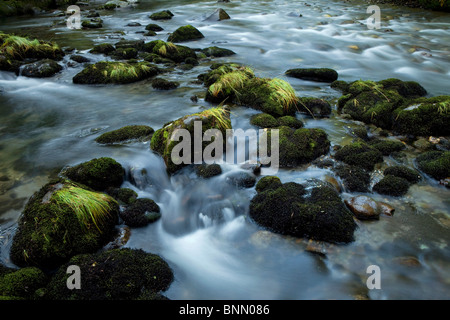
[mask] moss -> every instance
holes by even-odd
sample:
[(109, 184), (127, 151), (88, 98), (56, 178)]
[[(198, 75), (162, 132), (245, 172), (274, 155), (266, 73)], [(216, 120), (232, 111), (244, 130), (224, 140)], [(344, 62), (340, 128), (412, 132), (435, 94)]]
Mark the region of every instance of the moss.
[(384, 155), (386, 156), (391, 154), (391, 153), (400, 151), (404, 149), (405, 149), (405, 144), (398, 140), (380, 139), (375, 139), (368, 142), (369, 145), (378, 150)]
[(303, 127), (303, 122), (293, 116), (282, 116), (277, 119), (278, 123), (278, 126), (285, 126), (296, 129), (299, 129)]
[(334, 170), (337, 175), (342, 179), (345, 189), (350, 192), (369, 192), (370, 177), (369, 173), (364, 169), (360, 167), (356, 166), (342, 165), (338, 165)]
[[(35, 266), (45, 269), (52, 269), (65, 262), (74, 255), (98, 250), (111, 238), (118, 219), (119, 207), (116, 201), (111, 197), (88, 190), (84, 190), (83, 186), (63, 180), (55, 180), (44, 186), (30, 198), (19, 220), (17, 232), (14, 236), (10, 254), (12, 262), (19, 266)], [(84, 193), (100, 201), (100, 205), (108, 210), (101, 225), (92, 223), (88, 224), (82, 222), (80, 216), (84, 214), (83, 210), (91, 204), (80, 201), (74, 195), (72, 202), (62, 202), (58, 196), (61, 191), (73, 186), (82, 189)]]
[(153, 31), (157, 32), (165, 30), (160, 26), (152, 23), (153, 24), (148, 24), (145, 29), (149, 31)]
[(251, 200), (249, 213), (253, 220), (260, 225), (274, 232), (299, 237), (307, 237), (317, 240), (338, 243), (342, 242), (344, 243), (353, 241), (353, 232), (357, 228), (351, 213), (345, 206), (336, 192), (331, 187), (321, 187), (313, 188), (310, 196), (307, 196), (304, 186), (290, 182), (282, 185), (276, 188), (264, 188)]
[(277, 189), (277, 188), (282, 186), (281, 180), (278, 177), (274, 176), (265, 176), (260, 179), (256, 185), (255, 190), (258, 192), (260, 192), (272, 189)]
[(204, 54), (206, 55), (204, 56), (211, 57), (225, 57), (235, 55), (235, 52), (231, 50), (223, 48), (215, 47), (217, 46), (213, 46), (211, 47), (205, 48), (200, 51)]
[(116, 59), (125, 60), (133, 59), (137, 57), (138, 56), (138, 52), (137, 49), (133, 48), (119, 48), (110, 54), (112, 58)]
[(327, 82), (331, 83), (337, 80), (339, 74), (335, 70), (327, 68), (299, 68), (297, 69), (291, 69), (286, 71), (286, 75), (288, 76), (310, 81)]
[(450, 122), (450, 96), (437, 96), (439, 97), (427, 98), (421, 98), (413, 100), (401, 106), (394, 111), (395, 120), (394, 121), (394, 130), (399, 133), (404, 134), (408, 134), (416, 136), (424, 136), (435, 135), (437, 136), (450, 134), (450, 126), (448, 125)]
[(154, 129), (148, 126), (142, 125), (129, 125), (116, 130), (104, 133), (95, 139), (95, 141), (101, 144), (108, 144), (119, 143), (128, 141), (133, 140), (146, 141), (150, 140), (151, 136), (154, 131)]
[(152, 199), (140, 198), (135, 201), (122, 212), (120, 213), (120, 217), (123, 219), (125, 224), (131, 227), (142, 227), (147, 225), (158, 220), (161, 216), (159, 207)]
[(37, 290), (46, 286), (48, 281), (47, 277), (42, 270), (35, 267), (27, 267), (7, 274), (1, 277), (0, 278), (0, 296), (7, 296), (20, 297), (25, 298), (32, 299), (37, 297), (36, 292)]
[(383, 154), (379, 150), (372, 147), (363, 142), (356, 142), (349, 145), (346, 145), (336, 152), (335, 157), (336, 160), (341, 161), (347, 164), (354, 166), (358, 166), (365, 169), (369, 171), (373, 170), (376, 163), (380, 163), (383, 162)]
[(326, 100), (317, 98), (309, 97), (301, 97), (300, 99), (299, 97), (298, 110), (301, 112), (310, 115), (314, 117), (322, 117), (327, 116), (331, 114), (331, 106)]
[[(159, 256), (151, 253), (147, 253), (142, 250), (124, 248), (110, 250), (99, 253), (86, 255), (79, 255), (74, 257), (65, 265), (60, 268), (52, 279), (47, 288), (49, 299), (56, 300), (133, 300), (138, 298), (143, 292), (147, 292), (147, 297), (151, 297), (148, 292), (158, 293), (167, 289), (173, 280), (173, 272), (167, 263)], [(66, 285), (67, 279), (70, 275), (66, 273), (68, 265), (75, 265), (79, 266), (82, 277), (81, 290), (69, 290)]]
[(406, 194), (409, 188), (410, 184), (406, 179), (399, 177), (391, 175), (387, 175), (373, 186), (373, 191), (381, 194), (393, 196), (402, 196)]
[(179, 85), (179, 83), (160, 78), (159, 78), (152, 80), (152, 87), (155, 89), (163, 90), (167, 90), (176, 89)]
[(170, 10), (164, 10), (162, 11), (156, 12), (150, 15), (150, 19), (155, 20), (167, 20), (171, 19), (174, 15), (173, 14)]
[(73, 82), (77, 84), (125, 84), (140, 81), (155, 76), (159, 71), (156, 67), (146, 62), (133, 63), (115, 62), (110, 62), (102, 61), (88, 66), (81, 72), (74, 76)]
[(230, 101), (239, 101), (241, 98), (241, 94), (245, 91), (246, 81), (254, 76), (252, 70), (248, 68), (243, 67), (234, 69), (230, 72), (228, 72), (228, 66), (224, 66), (214, 70), (212, 73), (219, 75), (217, 79), (214, 83), (209, 86), (205, 100), (212, 102), (221, 102), (226, 100)]
[[(329, 152), (330, 143), (325, 132), (321, 129), (308, 129), (304, 128), (298, 129), (294, 129), (283, 126), (278, 128), (279, 130), (279, 162), (281, 167), (291, 167), (305, 164)], [(271, 131), (268, 134), (268, 148), (271, 149)]]
[(369, 139), (368, 135), (368, 131), (366, 127), (362, 126), (354, 128), (353, 127), (350, 131), (351, 134), (357, 138), (361, 139), (365, 141), (368, 141)]
[(103, 19), (97, 18), (93, 18), (89, 20), (83, 20), (81, 24), (82, 27), (88, 29), (98, 29), (103, 27), (102, 20)]
[(166, 58), (178, 63), (183, 62), (188, 58), (192, 58), (196, 59), (196, 55), (194, 51), (190, 48), (185, 46), (180, 45), (176, 45), (170, 42), (165, 42), (161, 40), (155, 40), (144, 44), (143, 51), (155, 54), (162, 58)]
[(348, 86), (349, 86), (347, 82), (340, 80), (334, 80), (330, 85), (330, 87), (343, 93), (348, 91)]
[(385, 176), (390, 175), (402, 178), (413, 184), (413, 183), (417, 183), (420, 179), (420, 175), (417, 171), (404, 166), (393, 166), (385, 169), (383, 173)]
[(112, 44), (106, 43), (102, 43), (94, 46), (93, 49), (90, 50), (90, 53), (101, 54), (108, 54), (116, 50), (116, 49)]
[(27, 64), (23, 67), (21, 75), (23, 76), (35, 78), (41, 78), (52, 77), (63, 69), (58, 63), (50, 59), (45, 59), (40, 61), (34, 62), (36, 63)]
[(128, 188), (108, 188), (107, 193), (117, 200), (119, 203), (128, 205), (134, 203), (139, 195), (133, 190)]
[(253, 125), (264, 128), (271, 128), (276, 127), (280, 124), (276, 118), (269, 114), (263, 113), (258, 113), (260, 114), (253, 115), (250, 119), (250, 123)]
[(220, 165), (218, 164), (203, 164), (196, 166), (196, 174), (201, 177), (204, 178), (208, 178), (222, 174), (222, 170)]
[(125, 171), (121, 165), (112, 158), (103, 157), (99, 158), (93, 159), (70, 168), (64, 173), (69, 179), (87, 186), (95, 190), (102, 191), (107, 189), (110, 187), (119, 187), (123, 182)]
[(427, 92), (419, 83), (412, 81), (404, 81), (394, 78), (391, 78), (379, 81), (376, 83), (380, 85), (386, 90), (394, 90), (398, 92), (402, 96), (406, 98), (417, 98), (425, 96)]
[(172, 33), (169, 36), (167, 41), (170, 42), (185, 42), (193, 40), (196, 40), (204, 38), (204, 35), (197, 29), (191, 25), (185, 25), (187, 26), (182, 26), (177, 29)]
[(450, 177), (450, 151), (430, 151), (422, 154), (417, 157), (416, 160), (419, 169), (428, 175), (432, 177), (437, 180), (444, 179)]

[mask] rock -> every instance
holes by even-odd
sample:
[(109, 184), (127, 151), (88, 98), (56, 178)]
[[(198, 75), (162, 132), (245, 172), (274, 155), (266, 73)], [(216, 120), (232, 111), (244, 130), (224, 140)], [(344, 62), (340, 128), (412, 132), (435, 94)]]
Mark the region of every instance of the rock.
[(153, 133), (154, 129), (148, 126), (144, 125), (129, 125), (116, 130), (104, 133), (95, 139), (95, 141), (101, 144), (106, 144), (121, 143), (134, 140), (142, 141), (146, 141), (150, 140)]
[(108, 250), (121, 248), (128, 242), (131, 235), (131, 231), (130, 227), (122, 225), (116, 227), (117, 232), (113, 240), (106, 245), (103, 249), (104, 250)]
[(142, 26), (140, 23), (136, 22), (131, 22), (129, 23), (125, 26), (131, 27), (135, 27)]
[(127, 188), (107, 188), (107, 193), (117, 200), (120, 203), (127, 205), (129, 205), (135, 202), (138, 196), (138, 195), (134, 190)]
[(213, 46), (211, 47), (205, 48), (200, 51), (205, 54), (208, 57), (225, 57), (233, 55), (236, 53), (231, 50), (223, 48), (215, 47), (217, 46)]
[(391, 154), (391, 153), (400, 151), (404, 149), (405, 149), (405, 144), (398, 140), (390, 139), (373, 139), (366, 143), (369, 145), (374, 148), (378, 150), (384, 155), (386, 156)]
[(138, 51), (134, 48), (118, 48), (118, 49), (110, 54), (110, 55), (113, 59), (124, 60), (128, 60), (137, 58), (138, 54)]
[(83, 20), (81, 25), (82, 25), (83, 28), (91, 29), (95, 29), (102, 28), (103, 26), (101, 19), (97, 18), (93, 18), (89, 20)]
[(64, 173), (69, 179), (87, 186), (95, 190), (102, 191), (106, 190), (111, 187), (120, 187), (124, 179), (125, 171), (121, 165), (112, 158), (103, 157), (101, 158), (96, 158), (67, 169)]
[(350, 192), (369, 192), (370, 177), (369, 173), (364, 169), (360, 167), (356, 166), (344, 165), (340, 165), (335, 168), (336, 174), (342, 179), (345, 189)]
[(416, 159), (416, 161), (420, 170), (437, 180), (445, 179), (450, 177), (450, 151), (429, 151), (419, 155)]
[(142, 227), (147, 225), (157, 220), (161, 217), (160, 210), (159, 206), (151, 199), (139, 198), (130, 205), (122, 212), (121, 211), (120, 216), (124, 221), (124, 223), (130, 227)]
[(63, 69), (58, 63), (54, 61), (49, 59), (45, 59), (37, 62), (25, 65), (21, 73), (22, 76), (30, 77), (35, 78), (39, 78), (52, 77)]
[(350, 134), (365, 141), (368, 141), (369, 139), (368, 135), (368, 131), (366, 127), (362, 126), (356, 128), (352, 128), (350, 131)]
[(217, 9), (211, 14), (206, 18), (205, 17), (204, 21), (220, 21), (224, 20), (231, 19), (231, 18), (226, 11), (220, 8), (218, 9)]
[(282, 186), (281, 180), (278, 177), (274, 176), (265, 176), (260, 179), (256, 185), (255, 190), (258, 192), (266, 191), (271, 189), (274, 190)]
[(347, 82), (340, 80), (334, 80), (330, 85), (330, 87), (336, 90), (344, 93), (348, 91), (349, 84)]
[(210, 178), (214, 176), (220, 175), (222, 172), (221, 166), (218, 164), (202, 164), (196, 166), (196, 174), (201, 177), (204, 178)]
[(106, 194), (91, 191), (76, 183), (60, 179), (51, 182), (44, 186), (30, 198), (19, 221), (18, 231), (14, 236), (10, 254), (13, 263), (19, 266), (38, 266), (45, 269), (55, 268), (77, 254), (95, 252), (108, 242), (114, 232), (114, 227), (118, 220), (119, 207), (116, 201)]
[(358, 166), (369, 171), (373, 171), (375, 164), (383, 162), (383, 154), (378, 150), (371, 146), (370, 146), (363, 142), (354, 142), (353, 144), (347, 145), (343, 147), (335, 153), (335, 159), (337, 160), (353, 166)]
[(279, 125), (277, 119), (271, 115), (266, 113), (258, 113), (260, 114), (253, 115), (250, 119), (250, 123), (253, 125), (264, 128), (271, 128), (276, 127)]
[(378, 220), (381, 212), (380, 208), (377, 202), (368, 196), (361, 195), (359, 196), (353, 197), (344, 201), (347, 206), (354, 214), (358, 219), (363, 220), (374, 220), (372, 219)]
[[(160, 256), (138, 249), (123, 248), (119, 249), (114, 249), (87, 255), (79, 255), (74, 257), (66, 264), (60, 267), (52, 278), (48, 286), (48, 298), (51, 300), (118, 300), (161, 299), (159, 292), (167, 290), (174, 278), (173, 273), (169, 265)], [(82, 290), (67, 290), (67, 268), (71, 265), (76, 265), (80, 268), (80, 272), (82, 276)]]
[(325, 181), (327, 182), (336, 189), (336, 191), (340, 193), (342, 190), (341, 186), (337, 180), (333, 177), (329, 175), (326, 175), (324, 178)]
[(300, 68), (296, 69), (290, 69), (286, 71), (286, 76), (298, 78), (304, 80), (322, 82), (326, 82), (331, 83), (337, 80), (339, 74), (335, 70), (327, 68)]
[[(226, 108), (216, 107), (194, 114), (185, 116), (167, 124), (162, 128), (156, 131), (153, 136), (151, 142), (151, 149), (162, 156), (166, 164), (168, 173), (173, 173), (190, 163), (194, 163), (194, 151), (190, 152), (190, 161), (183, 161), (175, 158), (176, 162), (180, 161), (182, 163), (176, 164), (173, 160), (172, 151), (177, 143), (173, 143), (170, 139), (175, 130), (180, 129), (185, 129), (190, 133), (190, 137), (194, 137), (194, 126), (196, 121), (200, 121), (202, 125), (202, 135), (209, 129), (219, 129), (223, 137), (226, 137), (226, 130), (231, 128), (231, 124), (229, 110)], [(223, 139), (223, 152), (225, 149), (226, 143), (226, 139)], [(202, 145), (202, 154), (206, 146)]]
[(421, 151), (428, 151), (432, 149), (433, 148), (433, 144), (428, 141), (428, 140), (424, 138), (420, 138), (413, 142), (413, 146), (417, 149)]
[(112, 44), (106, 43), (100, 43), (102, 44), (95, 45), (90, 51), (90, 53), (101, 54), (106, 54), (106, 55), (116, 50), (116, 49)]
[(314, 117), (322, 117), (327, 116), (331, 114), (331, 106), (326, 100), (317, 98), (307, 97), (303, 97), (298, 99), (298, 104), (297, 104), (299, 112), (304, 113), (310, 115)]
[(356, 228), (356, 224), (354, 221), (351, 213), (342, 202), (339, 196), (333, 188), (325, 186), (313, 188), (309, 197), (304, 186), (296, 183), (290, 182), (282, 185), (275, 189), (264, 189), (260, 192), (251, 200), (249, 213), (251, 218), (260, 225), (274, 232), (297, 237), (305, 237), (316, 240), (323, 241), (341, 243), (347, 243), (353, 241), (353, 233)]
[(121, 62), (101, 61), (103, 62), (98, 62), (92, 65), (88, 65), (83, 71), (74, 76), (73, 81), (76, 84), (125, 84), (140, 81), (155, 76), (160, 71), (154, 66), (147, 62), (129, 63)]
[(88, 18), (93, 18), (100, 17), (100, 14), (94, 10), (90, 10), (86, 16)]
[(151, 16), (150, 14), (150, 19), (155, 20), (168, 20), (172, 18), (174, 16), (172, 12), (168, 10), (164, 10), (152, 14)]
[(395, 211), (395, 208), (388, 204), (383, 202), (378, 202), (379, 207), (381, 214), (383, 214), (389, 216), (393, 216)]
[(180, 45), (176, 45), (169, 42), (165, 42), (161, 40), (156, 40), (149, 42), (144, 45), (143, 51), (154, 54), (162, 58), (166, 58), (171, 60), (177, 63), (184, 62), (187, 58), (191, 58), (196, 59), (197, 57), (195, 53), (191, 48), (184, 46)]
[(152, 86), (154, 89), (163, 90), (167, 90), (176, 89), (179, 85), (179, 83), (160, 78), (157, 78), (152, 81)]
[(255, 175), (249, 173), (244, 171), (237, 171), (239, 172), (234, 172), (227, 175), (225, 180), (227, 183), (232, 185), (238, 188), (250, 188), (256, 185), (256, 179)]
[(116, 49), (120, 49), (120, 48), (124, 49), (133, 48), (139, 51), (143, 50), (145, 42), (142, 40), (122, 40), (114, 44)]
[(35, 267), (27, 267), (17, 270), (13, 269), (12, 271), (0, 276), (0, 296), (9, 300), (13, 300), (16, 298), (31, 300), (39, 298), (39, 291), (37, 290), (44, 288), (48, 282), (48, 278), (43, 271)]
[(205, 36), (197, 29), (191, 25), (187, 25), (177, 28), (174, 32), (170, 34), (167, 41), (170, 42), (184, 42), (201, 39)]
[(79, 63), (86, 63), (91, 61), (90, 59), (85, 57), (81, 55), (73, 55), (69, 58), (72, 60)]
[(404, 166), (393, 166), (385, 169), (383, 173), (385, 176), (388, 175), (392, 175), (398, 177), (403, 178), (410, 182), (412, 184), (419, 182), (419, 181), (421, 177), (419, 173), (417, 171)]
[(410, 184), (406, 179), (398, 177), (391, 175), (387, 175), (373, 186), (373, 191), (381, 194), (393, 196), (401, 196), (405, 195), (408, 191)]
[(152, 23), (153, 24), (148, 24), (145, 29), (149, 31), (153, 31), (157, 32), (165, 30), (160, 26)]
[(393, 259), (393, 263), (394, 262), (397, 264), (403, 265), (409, 267), (421, 267), (421, 263), (420, 262), (416, 257), (410, 256), (405, 256), (403, 257), (397, 257)]

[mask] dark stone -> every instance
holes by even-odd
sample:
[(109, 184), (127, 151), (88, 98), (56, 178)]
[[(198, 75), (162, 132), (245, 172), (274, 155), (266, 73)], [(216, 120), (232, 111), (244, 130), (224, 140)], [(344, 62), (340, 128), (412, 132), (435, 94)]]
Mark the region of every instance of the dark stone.
[(161, 216), (159, 207), (153, 200), (144, 198), (139, 198), (130, 205), (122, 212), (120, 213), (120, 217), (123, 219), (125, 224), (131, 227), (142, 227), (147, 225), (158, 220)]
[(21, 74), (26, 77), (39, 78), (51, 77), (63, 69), (58, 63), (49, 59), (45, 59), (47, 60), (42, 60), (37, 62), (25, 65), (23, 69)]
[(291, 69), (286, 71), (286, 75), (292, 77), (298, 78), (304, 80), (314, 81), (321, 82), (327, 82), (331, 83), (338, 79), (338, 74), (335, 70), (327, 68), (298, 68), (296, 69)]

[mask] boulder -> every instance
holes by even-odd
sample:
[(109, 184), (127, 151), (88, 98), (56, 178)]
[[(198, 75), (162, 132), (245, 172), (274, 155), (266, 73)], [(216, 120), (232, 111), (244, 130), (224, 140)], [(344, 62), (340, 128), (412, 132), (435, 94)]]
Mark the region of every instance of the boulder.
[(231, 50), (223, 48), (217, 47), (218, 46), (214, 46), (206, 48), (205, 48), (200, 51), (208, 57), (225, 57), (235, 55), (235, 52)]
[(368, 196), (361, 195), (359, 196), (353, 197), (344, 201), (347, 206), (359, 220), (378, 220), (381, 212), (381, 208), (377, 202)]
[(331, 83), (337, 80), (339, 74), (335, 70), (327, 68), (299, 68), (295, 69), (290, 69), (286, 71), (286, 76), (298, 78), (304, 80), (322, 82), (326, 82)]
[(297, 104), (299, 112), (310, 115), (314, 117), (322, 117), (330, 115), (332, 110), (331, 105), (326, 100), (317, 98), (309, 97), (300, 97)]
[(442, 180), (450, 177), (450, 151), (429, 151), (419, 155), (416, 159), (416, 161), (420, 170), (437, 180)]
[(21, 75), (26, 77), (39, 78), (52, 77), (64, 68), (54, 61), (49, 59), (44, 60), (39, 61), (29, 64), (25, 65), (22, 70)]
[(160, 209), (158, 205), (151, 199), (144, 198), (140, 198), (136, 200), (123, 211), (120, 213), (120, 217), (124, 220), (124, 223), (130, 227), (142, 227), (147, 225), (158, 220), (161, 216)]
[(408, 191), (410, 185), (409, 181), (403, 178), (391, 175), (386, 175), (377, 183), (373, 187), (373, 191), (381, 194), (393, 196), (401, 196), (405, 195)]
[(205, 36), (197, 29), (191, 25), (187, 25), (177, 28), (174, 32), (170, 34), (167, 41), (170, 42), (184, 42), (201, 39)]
[(150, 19), (155, 20), (169, 20), (175, 15), (169, 10), (165, 10), (157, 12), (156, 12), (150, 15)]
[(129, 125), (116, 130), (104, 133), (95, 139), (95, 141), (101, 144), (106, 144), (121, 143), (129, 141), (136, 141), (134, 140), (142, 141), (146, 141), (150, 140), (153, 133), (154, 129), (148, 126), (144, 125)]
[(369, 171), (373, 171), (375, 164), (383, 162), (383, 154), (377, 149), (363, 142), (359, 141), (345, 146), (338, 150), (335, 154), (335, 159), (343, 162), (349, 165), (354, 166), (358, 166)]
[(179, 83), (178, 82), (170, 81), (165, 79), (159, 78), (157, 78), (152, 81), (152, 86), (154, 89), (163, 90), (167, 90), (176, 89), (179, 85)]

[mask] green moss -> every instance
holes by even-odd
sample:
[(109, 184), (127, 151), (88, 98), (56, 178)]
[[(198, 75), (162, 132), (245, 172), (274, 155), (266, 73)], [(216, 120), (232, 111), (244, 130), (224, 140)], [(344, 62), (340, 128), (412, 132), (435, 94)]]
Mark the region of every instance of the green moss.
[(386, 175), (384, 176), (390, 175), (402, 178), (407, 180), (408, 182), (413, 183), (417, 183), (420, 179), (420, 175), (417, 171), (404, 166), (393, 166), (385, 169), (383, 174)]
[(119, 203), (128, 205), (134, 203), (139, 195), (133, 190), (128, 188), (108, 188), (107, 193), (117, 200)]
[[(157, 255), (134, 249), (125, 248), (105, 251), (100, 253), (85, 255), (79, 255), (74, 257), (65, 265), (60, 268), (52, 279), (47, 288), (49, 299), (56, 300), (133, 300), (138, 298), (144, 292), (152, 292), (155, 294), (161, 291), (167, 290), (173, 280), (173, 273), (167, 262)], [(66, 283), (69, 276), (66, 272), (68, 265), (75, 265), (79, 266), (82, 277), (81, 290), (69, 290)], [(151, 297), (148, 293), (146, 297)]]
[(450, 177), (450, 151), (430, 151), (422, 154), (417, 157), (416, 160), (419, 169), (425, 173), (438, 180), (443, 179)]
[(155, 76), (159, 71), (156, 67), (146, 62), (131, 63), (117, 62), (110, 62), (102, 61), (88, 66), (81, 72), (74, 76), (73, 82), (77, 84), (125, 84), (140, 81)]
[(285, 126), (296, 129), (299, 129), (303, 127), (303, 122), (293, 116), (282, 116), (277, 119), (278, 123), (278, 126)]
[(206, 55), (204, 56), (211, 57), (224, 57), (233, 55), (236, 53), (231, 50), (223, 48), (215, 47), (217, 46), (213, 46), (211, 47), (205, 48), (200, 51), (204, 54)]
[(293, 77), (305, 80), (323, 82), (328, 82), (330, 83), (337, 80), (339, 74), (335, 70), (327, 68), (299, 68), (297, 69), (291, 69), (286, 71), (287, 76)]
[(154, 31), (158, 32), (159, 31), (163, 31), (164, 29), (160, 26), (156, 24), (148, 24), (145, 29), (149, 31)]
[(169, 59), (173, 61), (178, 63), (183, 62), (188, 58), (196, 59), (196, 55), (194, 51), (190, 48), (185, 46), (180, 45), (176, 45), (170, 42), (165, 42), (161, 40), (155, 40), (144, 44), (143, 51), (155, 54), (163, 58)]
[(222, 174), (222, 170), (220, 165), (218, 164), (203, 164), (196, 166), (196, 171), (197, 175), (204, 178), (208, 178)]
[(281, 180), (278, 177), (274, 176), (263, 176), (257, 183), (255, 188), (257, 192), (260, 192), (265, 191), (271, 189), (277, 189), (277, 188), (282, 186)]
[(114, 46), (112, 44), (106, 43), (100, 43), (102, 44), (95, 45), (90, 51), (90, 53), (101, 54), (108, 54), (116, 50)]
[(314, 117), (322, 117), (330, 115), (332, 110), (330, 105), (326, 100), (317, 98), (309, 97), (302, 97), (298, 99), (298, 110), (303, 113), (310, 115)]
[(379, 81), (376, 83), (380, 85), (386, 90), (394, 90), (398, 92), (402, 96), (406, 98), (418, 98), (426, 95), (427, 91), (418, 83), (413, 81), (404, 81), (394, 78), (391, 78)]
[(342, 179), (345, 189), (350, 192), (369, 192), (370, 177), (369, 173), (364, 169), (358, 166), (338, 165), (334, 170), (338, 176)]
[(7, 274), (1, 277), (0, 278), (0, 296), (9, 296), (26, 298), (31, 299), (36, 298), (36, 291), (41, 288), (46, 286), (48, 281), (47, 277), (44, 272), (39, 269), (35, 267), (27, 267)]
[(179, 85), (179, 83), (177, 82), (171, 81), (161, 78), (157, 78), (152, 81), (152, 86), (154, 89), (163, 90), (167, 90), (176, 89)]
[(450, 135), (450, 126), (448, 125), (450, 122), (450, 96), (437, 96), (439, 97), (427, 98), (421, 98), (412, 100), (398, 108), (394, 111), (394, 130), (399, 133), (404, 134), (408, 134), (416, 136), (443, 135)]
[(335, 159), (343, 162), (350, 165), (354, 166), (358, 166), (365, 169), (369, 171), (373, 170), (376, 163), (380, 163), (383, 162), (383, 154), (378, 150), (370, 146), (363, 142), (356, 142), (349, 145), (347, 145), (338, 150), (335, 155)]
[(277, 188), (264, 188), (251, 200), (249, 213), (253, 220), (260, 225), (274, 232), (299, 237), (306, 237), (318, 240), (332, 242), (351, 242), (356, 225), (350, 212), (342, 202), (339, 196), (332, 188), (326, 187), (313, 188), (310, 196), (306, 196), (306, 192), (304, 186), (292, 182), (281, 185)]
[(204, 38), (204, 35), (197, 29), (191, 25), (188, 25), (177, 28), (174, 32), (170, 34), (167, 41), (170, 42), (185, 42), (193, 40), (196, 40)]
[(406, 179), (399, 177), (391, 175), (387, 175), (373, 186), (373, 191), (381, 194), (393, 196), (402, 196), (406, 194), (409, 188), (410, 184)]
[(260, 114), (253, 115), (250, 119), (250, 123), (253, 125), (264, 128), (271, 128), (276, 127), (280, 124), (279, 123), (277, 119), (271, 115), (264, 113), (258, 113)]
[(155, 20), (168, 20), (172, 18), (174, 16), (172, 12), (168, 10), (164, 10), (162, 11), (156, 12), (150, 15), (150, 19)]
[(123, 178), (125, 174), (125, 171), (121, 165), (112, 158), (103, 157), (91, 160), (70, 168), (64, 173), (69, 179), (87, 186), (95, 190), (102, 191), (107, 189), (110, 187), (119, 187), (123, 182)]
[(241, 97), (241, 93), (245, 90), (246, 81), (254, 76), (252, 70), (244, 67), (243, 68), (239, 68), (230, 72), (224, 72), (227, 67), (222, 67), (213, 73), (218, 74), (222, 73), (219, 77), (214, 83), (210, 85), (205, 100), (213, 102), (221, 102), (226, 100), (233, 101), (239, 101)]
[(120, 213), (120, 217), (123, 219), (125, 224), (131, 227), (142, 227), (147, 225), (158, 220), (161, 216), (159, 206), (151, 199), (141, 198), (136, 200), (129, 206), (125, 210)]
[(126, 126), (119, 129), (104, 133), (95, 139), (96, 142), (103, 144), (107, 144), (118, 143), (133, 140), (145, 141), (150, 140), (151, 136), (154, 131), (154, 129), (148, 126), (142, 125), (129, 125), (131, 126)]
[(396, 140), (384, 139), (385, 140), (379, 139), (375, 139), (368, 142), (369, 145), (378, 150), (384, 155), (390, 155), (391, 153), (400, 151), (404, 149), (405, 149), (405, 144), (400, 141)]
[[(65, 262), (74, 255), (87, 252), (93, 252), (101, 248), (112, 236), (118, 217), (119, 207), (115, 200), (106, 195), (83, 189), (83, 193), (101, 200), (100, 205), (109, 209), (101, 224), (83, 223), (79, 217), (84, 215), (85, 209), (90, 207), (90, 203), (76, 196), (72, 197), (72, 202), (62, 201), (58, 194), (68, 187), (82, 188), (84, 186), (62, 180), (57, 180), (49, 183), (32, 196), (27, 204), (19, 221), (17, 232), (14, 236), (10, 254), (11, 259), (17, 266), (35, 266), (47, 269), (52, 269)], [(101, 227), (100, 231), (97, 227)]]
[(348, 86), (349, 86), (347, 82), (340, 80), (334, 80), (330, 85), (330, 87), (343, 93), (348, 91)]

